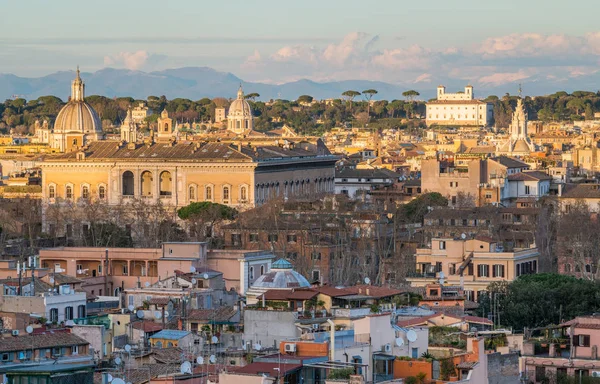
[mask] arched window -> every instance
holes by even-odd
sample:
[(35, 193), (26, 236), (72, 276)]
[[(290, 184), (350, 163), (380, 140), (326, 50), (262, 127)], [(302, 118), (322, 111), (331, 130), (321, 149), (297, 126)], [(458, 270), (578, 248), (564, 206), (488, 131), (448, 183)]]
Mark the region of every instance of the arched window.
[(587, 273), (591, 273), (592, 269), (591, 271), (591, 266), (590, 264), (586, 264), (585, 267), (585, 272)]
[(122, 195), (125, 196), (133, 196), (134, 194), (134, 176), (132, 172), (130, 171), (125, 171), (122, 176)]
[(67, 185), (65, 191), (65, 198), (68, 199), (72, 199), (73, 197), (73, 187), (71, 185)]
[(247, 188), (246, 186), (242, 186), (240, 190), (240, 200), (245, 202), (246, 200), (247, 202)]
[(190, 201), (195, 201), (196, 199), (196, 189), (194, 185), (190, 185), (189, 187), (188, 196)]
[(566, 265), (565, 263), (565, 273), (571, 273), (571, 266), (568, 262)]
[(172, 194), (172, 182), (171, 175), (169, 171), (163, 171), (160, 175), (160, 195), (163, 196), (171, 196)]
[(48, 189), (48, 197), (51, 198), (55, 198), (56, 196), (56, 190), (54, 185), (50, 185)]
[(254, 267), (250, 267), (249, 270), (249, 279), (252, 280), (254, 279)]
[(226, 187), (223, 187), (223, 202), (225, 203), (229, 203), (230, 195), (230, 188), (228, 186), (224, 186)]
[(169, 128), (169, 127), (168, 123), (165, 123), (164, 126), (164, 132), (168, 132)]
[(103, 186), (99, 186), (98, 193), (100, 199), (105, 199), (106, 197), (106, 188)]
[(208, 201), (212, 201), (213, 197), (213, 191), (212, 186), (206, 186), (205, 191), (205, 200)]
[(144, 171), (141, 175), (141, 196), (144, 197), (152, 196), (153, 195), (152, 190), (152, 182), (153, 180), (151, 172), (148, 171)]
[(260, 271), (261, 277), (264, 273), (264, 268), (265, 270), (264, 266), (261, 266), (260, 269)]
[(155, 343), (155, 347), (159, 349), (163, 348), (162, 347), (162, 343), (163, 342), (159, 341)]
[(89, 197), (89, 186), (83, 186), (82, 189), (82, 195), (81, 195), (83, 199), (88, 199)]

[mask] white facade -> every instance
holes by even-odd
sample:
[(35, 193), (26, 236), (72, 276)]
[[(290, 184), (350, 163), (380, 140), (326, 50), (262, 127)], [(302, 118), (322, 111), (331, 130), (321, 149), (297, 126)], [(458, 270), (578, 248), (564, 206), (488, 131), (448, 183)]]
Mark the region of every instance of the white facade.
[(453, 125), (488, 126), (492, 124), (493, 118), (493, 105), (491, 104), (474, 98), (473, 87), (470, 85), (466, 87), (464, 92), (452, 93), (445, 93), (445, 86), (438, 86), (437, 99), (426, 104), (426, 123), (428, 126), (433, 125)]

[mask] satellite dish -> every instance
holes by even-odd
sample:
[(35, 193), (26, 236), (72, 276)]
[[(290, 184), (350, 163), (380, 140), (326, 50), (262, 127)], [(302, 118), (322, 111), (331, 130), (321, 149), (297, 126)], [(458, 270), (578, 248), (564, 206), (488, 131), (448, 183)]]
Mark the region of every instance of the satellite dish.
[(217, 336), (212, 336), (211, 341), (214, 344), (218, 343), (218, 341), (219, 341)]
[(145, 282), (145, 287), (150, 287), (150, 282)]
[(54, 284), (55, 281), (53, 277), (52, 276), (49, 280), (50, 284)]
[(136, 308), (132, 305), (129, 305), (128, 308), (129, 311), (132, 312), (134, 312), (132, 311)]
[(137, 318), (142, 319), (144, 318), (144, 312), (142, 310), (138, 310), (136, 314)]
[(26, 332), (29, 334), (31, 334), (33, 331), (33, 327), (31, 326), (27, 326), (26, 328)]
[(157, 319), (161, 319), (162, 315), (160, 311), (155, 311), (154, 313), (154, 317)]
[(262, 348), (262, 346), (261, 345), (257, 343), (258, 344), (254, 344), (254, 348), (256, 351), (260, 351)]
[(197, 282), (197, 281), (194, 277), (191, 281), (191, 283), (195, 285)]
[(122, 361), (120, 357), (116, 357), (114, 361), (115, 361), (115, 364), (120, 365)]
[(464, 233), (461, 234), (461, 239), (464, 239), (462, 240), (466, 239), (466, 234)]
[(195, 273), (196, 272), (196, 268), (194, 266), (190, 266), (190, 272)]
[(204, 364), (204, 358), (202, 356), (198, 356), (196, 360), (197, 364), (201, 364), (200, 365)]
[(72, 320), (67, 320), (65, 323), (65, 325), (71, 327), (75, 325), (74, 321)]
[(109, 383), (113, 381), (113, 378), (111, 374), (107, 374), (107, 380)]
[(209, 277), (208, 273), (204, 273), (203, 276), (204, 279), (208, 279)]
[(413, 330), (409, 330), (406, 335), (408, 340), (411, 342), (415, 342), (417, 339), (418, 338), (416, 332)]
[(131, 346), (128, 344), (126, 344), (124, 348), (127, 353), (128, 351), (128, 354), (131, 350)]
[(167, 311), (166, 312), (165, 310), (164, 315), (166, 319), (169, 315), (169, 312)]
[(216, 361), (216, 357), (215, 355), (211, 355), (209, 358), (209, 362), (212, 364), (214, 364)]
[(396, 346), (401, 347), (404, 345), (404, 339), (400, 337), (399, 337), (395, 339), (395, 342)]
[(112, 384), (126, 384), (124, 380), (119, 378), (115, 378), (112, 380)]
[(369, 285), (371, 281), (369, 277), (365, 277), (364, 280), (365, 284)]
[(191, 367), (191, 363), (187, 361), (186, 361), (182, 363), (180, 367), (180, 373), (183, 374), (191, 374), (192, 372)]
[(439, 274), (439, 278), (442, 279), (446, 276), (445, 275), (443, 271), (442, 270)]

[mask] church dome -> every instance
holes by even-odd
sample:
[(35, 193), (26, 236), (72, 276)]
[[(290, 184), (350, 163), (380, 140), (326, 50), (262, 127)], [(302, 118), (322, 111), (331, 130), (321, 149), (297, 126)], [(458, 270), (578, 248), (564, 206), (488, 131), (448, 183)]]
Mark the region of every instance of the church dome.
[(66, 105), (61, 109), (57, 116), (54, 126), (53, 133), (63, 133), (74, 132), (88, 134), (102, 133), (102, 123), (97, 113), (89, 104), (84, 101), (84, 90), (85, 86), (80, 77), (79, 68), (76, 79), (72, 81), (72, 94), (70, 99)]
[(244, 99), (244, 95), (241, 86), (238, 91), (237, 97), (238, 98), (234, 100), (229, 107), (228, 116), (229, 118), (234, 117), (251, 117), (252, 115), (250, 105), (247, 100)]
[(291, 263), (284, 259), (280, 259), (272, 263), (271, 270), (258, 278), (252, 286), (252, 289), (264, 290), (273, 289), (289, 289), (310, 287), (310, 284), (307, 279), (298, 272), (294, 271)]

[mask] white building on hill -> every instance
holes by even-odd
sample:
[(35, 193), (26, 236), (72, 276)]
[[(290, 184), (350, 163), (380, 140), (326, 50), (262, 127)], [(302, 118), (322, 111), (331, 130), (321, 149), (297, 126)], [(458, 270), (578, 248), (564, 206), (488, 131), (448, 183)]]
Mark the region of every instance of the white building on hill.
[(473, 87), (470, 85), (466, 85), (464, 92), (450, 93), (445, 93), (445, 86), (438, 86), (437, 91), (437, 99), (427, 102), (426, 107), (426, 122), (427, 126), (435, 125), (454, 126), (488, 126), (492, 125), (493, 119), (493, 105), (489, 103), (474, 98)]

